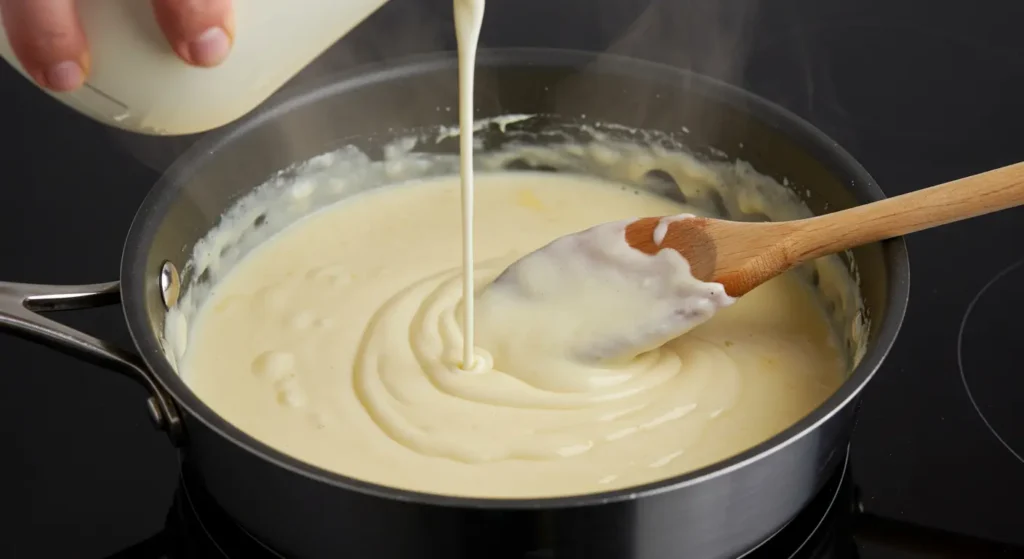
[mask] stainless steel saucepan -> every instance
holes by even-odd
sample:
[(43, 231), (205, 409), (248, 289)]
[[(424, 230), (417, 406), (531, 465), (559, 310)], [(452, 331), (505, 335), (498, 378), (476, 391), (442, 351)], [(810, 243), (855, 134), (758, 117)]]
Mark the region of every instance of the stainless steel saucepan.
[[(377, 486), (320, 469), (266, 446), (228, 423), (195, 396), (170, 366), (160, 346), (167, 303), (173, 303), (187, 277), (179, 277), (194, 245), (234, 201), (286, 166), (354, 141), (371, 151), (393, 131), (456, 124), (456, 112), (438, 109), (457, 105), (455, 56), (444, 54), (378, 67), (278, 97), (274, 103), (221, 133), (204, 138), (170, 168), (144, 201), (126, 239), (119, 282), (80, 286), (52, 286), (0, 283), (0, 328), (124, 373), (144, 384), (151, 395), (146, 404), (157, 426), (171, 436), (218, 503), (251, 533), (286, 557), (427, 558), (563, 557), (643, 559), (736, 557), (766, 540), (803, 508), (844, 460), (853, 425), (857, 396), (879, 367), (896, 337), (908, 301), (909, 267), (904, 241), (894, 240), (853, 251), (871, 327), (866, 355), (839, 390), (818, 408), (784, 432), (732, 458), (685, 475), (629, 489), (562, 498), (499, 500), (444, 497)], [(836, 210), (884, 197), (868, 173), (839, 146), (809, 124), (777, 106), (738, 89), (671, 67), (621, 58), (551, 50), (506, 50), (480, 53), (477, 101), (479, 117), (513, 113), (549, 115), (550, 122), (600, 121), (671, 132), (686, 128), (689, 147), (747, 161), (761, 172), (810, 191), (812, 211)], [(45, 317), (51, 311), (121, 303), (135, 348), (120, 348)]]

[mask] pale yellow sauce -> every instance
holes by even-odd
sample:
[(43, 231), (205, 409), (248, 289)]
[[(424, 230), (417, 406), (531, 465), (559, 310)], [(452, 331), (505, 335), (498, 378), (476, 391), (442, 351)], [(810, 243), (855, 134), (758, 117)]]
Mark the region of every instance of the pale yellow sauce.
[[(203, 401), (251, 436), (307, 462), (366, 481), (425, 492), (482, 497), (532, 497), (589, 493), (666, 478), (727, 458), (781, 431), (822, 403), (842, 382), (845, 362), (814, 293), (795, 275), (786, 275), (761, 286), (686, 335), (627, 364), (605, 369), (565, 359), (530, 368), (527, 352), (473, 372), (462, 371), (460, 179), (454, 176), (363, 193), (300, 221), (254, 251), (219, 282), (193, 321), (179, 371)], [(561, 236), (601, 223), (642, 216), (669, 215), (691, 210), (668, 200), (588, 178), (544, 173), (482, 173), (477, 176), (475, 246), (479, 286), (487, 283), (511, 261)], [(487, 339), (487, 318), (477, 317), (482, 341)]]
[[(606, 222), (698, 211), (646, 193), (581, 176), (534, 173), (483, 173), (474, 187), (472, 133), (462, 136), (460, 174), (363, 193), (302, 220), (256, 249), (218, 281), (193, 317), (193, 301), (169, 314), (166, 332), (173, 360), (189, 386), (220, 415), (257, 439), (309, 463), (369, 482), (425, 492), (478, 497), (547, 497), (596, 492), (668, 478), (732, 456), (778, 433), (815, 408), (841, 384), (846, 362), (815, 295), (795, 274), (774, 279), (734, 303), (718, 286), (693, 280), (684, 258), (669, 250), (651, 258), (629, 249), (614, 223), (595, 238), (600, 258), (619, 266), (591, 269), (592, 261), (571, 250), (549, 252), (516, 270), (512, 289), (482, 289), (513, 261), (563, 236)], [(473, 70), (484, 0), (454, 0), (460, 62), (460, 129), (473, 131)], [(607, 339), (626, 346), (676, 327), (670, 305), (691, 312), (694, 325), (718, 314), (684, 336), (629, 359), (600, 364), (579, 340)], [(623, 331), (624, 318), (655, 318), (651, 332)], [(292, 187), (292, 197), (300, 206), (315, 186), (302, 182)]]

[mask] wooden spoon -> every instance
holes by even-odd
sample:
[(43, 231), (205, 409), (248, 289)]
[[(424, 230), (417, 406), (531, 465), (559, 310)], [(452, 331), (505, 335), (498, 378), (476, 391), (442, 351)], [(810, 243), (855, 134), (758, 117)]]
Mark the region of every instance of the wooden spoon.
[[(736, 297), (742, 296), (759, 285), (801, 263), (858, 246), (1013, 207), (1024, 204), (1024, 162), (876, 202), (812, 218), (783, 222), (749, 223), (706, 218), (689, 218), (670, 223), (661, 245), (654, 241), (654, 232), (660, 218), (643, 218), (626, 227), (626, 240), (629, 245), (647, 254), (653, 254), (666, 247), (679, 251), (689, 262), (692, 275), (699, 280), (722, 284), (729, 295)], [(959, 265), (954, 259), (950, 265)]]

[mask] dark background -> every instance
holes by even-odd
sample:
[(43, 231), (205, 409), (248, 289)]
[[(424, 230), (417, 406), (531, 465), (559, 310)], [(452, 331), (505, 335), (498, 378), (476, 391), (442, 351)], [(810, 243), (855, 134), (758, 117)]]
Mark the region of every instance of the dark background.
[[(490, 0), (482, 42), (486, 46), (551, 46), (610, 51), (688, 67), (742, 85), (804, 116), (853, 152), (890, 196), (1024, 159), (1024, 1), (983, 0), (970, 3), (932, 0)], [(958, 318), (975, 292), (995, 273), (1024, 256), (1020, 210), (913, 236), (910, 240), (914, 285), (908, 321), (890, 360), (866, 391), (852, 463), (869, 511), (925, 525), (1024, 544), (1024, 467), (999, 445), (967, 405), (954, 362), (957, 326), (950, 320), (928, 320), (936, 309), (953, 307)], [(105, 557), (160, 530), (176, 483), (177, 461), (172, 447), (147, 421), (143, 390), (119, 376), (10, 337), (0, 339), (0, 557)], [(40, 93), (5, 65), (0, 72), (0, 279), (26, 282), (83, 283), (116, 279), (122, 243), (137, 206), (162, 169), (188, 142), (136, 138), (88, 121)], [(306, 76), (401, 54), (453, 48), (448, 0), (394, 0), (308, 70)], [(128, 343), (118, 308), (67, 315), (72, 325)]]

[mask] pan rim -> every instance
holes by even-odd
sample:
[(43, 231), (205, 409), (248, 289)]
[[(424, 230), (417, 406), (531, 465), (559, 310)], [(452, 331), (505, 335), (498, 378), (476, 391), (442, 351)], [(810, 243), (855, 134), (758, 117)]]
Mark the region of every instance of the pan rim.
[[(180, 157), (155, 184), (138, 210), (127, 236), (121, 263), (123, 310), (133, 342), (163, 390), (171, 396), (177, 406), (230, 443), (278, 467), (332, 487), (395, 501), (447, 507), (517, 510), (575, 508), (632, 500), (688, 488), (759, 462), (810, 434), (852, 402), (877, 371), (895, 342), (909, 302), (909, 258), (903, 237), (881, 243), (887, 269), (886, 310), (876, 337), (857, 366), (836, 392), (803, 418), (776, 435), (732, 457), (675, 477), (605, 492), (537, 498), (484, 498), (443, 495), (401, 489), (359, 480), (302, 461), (261, 442), (228, 422), (197, 397), (166, 361), (156, 333), (150, 329), (145, 301), (147, 256), (159, 219), (182, 187), (180, 179), (204, 156), (276, 115), (318, 100), (402, 77), (421, 75), (455, 67), (454, 54), (446, 52), (408, 57), (390, 62), (359, 67), (333, 76), (295, 91), (282, 90), (283, 101), (259, 110), (221, 132), (204, 136)], [(649, 80), (656, 77), (713, 93), (717, 99), (743, 108), (764, 123), (775, 126), (802, 143), (811, 155), (854, 178), (860, 189), (856, 194), (861, 202), (884, 199), (884, 194), (867, 171), (845, 150), (813, 125), (782, 107), (742, 89), (690, 71), (629, 57), (563, 49), (518, 48), (510, 49), (481, 49), (477, 65), (492, 67), (512, 66), (585, 67), (598, 63), (603, 71), (624, 75), (639, 74)]]

